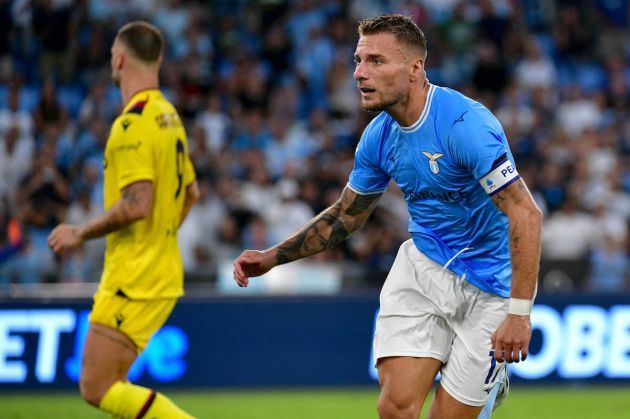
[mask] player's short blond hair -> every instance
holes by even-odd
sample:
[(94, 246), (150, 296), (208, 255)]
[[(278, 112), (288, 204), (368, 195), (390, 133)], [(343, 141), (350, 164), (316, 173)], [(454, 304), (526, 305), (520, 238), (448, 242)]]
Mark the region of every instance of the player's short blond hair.
[(378, 16), (361, 20), (358, 27), (358, 32), (360, 36), (382, 33), (389, 33), (395, 35), (398, 42), (412, 49), (420, 50), (423, 58), (426, 58), (427, 52), (427, 44), (425, 36), (422, 31), (410, 17), (405, 16), (398, 14), (385, 14)]
[(147, 22), (138, 20), (127, 23), (118, 31), (117, 39), (125, 45), (136, 58), (147, 63), (155, 63), (159, 61), (163, 52), (165, 43), (163, 35), (159, 28)]

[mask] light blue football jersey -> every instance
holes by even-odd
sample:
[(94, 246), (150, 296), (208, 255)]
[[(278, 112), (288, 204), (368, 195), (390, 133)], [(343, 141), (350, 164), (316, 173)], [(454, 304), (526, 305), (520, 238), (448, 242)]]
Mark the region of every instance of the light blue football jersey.
[[(426, 105), (418, 121), (409, 127), (402, 127), (385, 112), (380, 113), (366, 128), (356, 150), (354, 168), (350, 175), (348, 186), (357, 193), (364, 194), (384, 192), (391, 178), (403, 192), (409, 211), (409, 231), (417, 248), (434, 261), (448, 268), (482, 290), (504, 297), (509, 297), (512, 276), (510, 259), (508, 218), (495, 205), (478, 181), (498, 166), (497, 161), (503, 156), (508, 158), (503, 160), (514, 170), (514, 160), (501, 125), (488, 109), (479, 103), (449, 88), (430, 85)], [(484, 179), (490, 187), (492, 180)], [(515, 181), (517, 176), (502, 188)]]

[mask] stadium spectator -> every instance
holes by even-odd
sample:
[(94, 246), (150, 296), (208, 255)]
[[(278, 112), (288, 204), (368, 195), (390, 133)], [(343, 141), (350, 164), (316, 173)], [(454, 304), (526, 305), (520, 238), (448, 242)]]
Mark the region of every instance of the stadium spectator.
[[(81, 248), (62, 256), (62, 264), (60, 276), (60, 280), (64, 282), (82, 282), (86, 278), (100, 277), (102, 271), (103, 261), (103, 257), (106, 247), (105, 238), (100, 238), (88, 242)], [(96, 218), (101, 212), (101, 208), (94, 204), (91, 195), (91, 188), (86, 186), (79, 190), (75, 199), (69, 206), (64, 222), (75, 225), (80, 225), (87, 222), (92, 219)]]
[(268, 145), (270, 141), (270, 137), (266, 124), (266, 120), (264, 116), (263, 108), (259, 107), (249, 108), (247, 107), (240, 125), (242, 127), (236, 137), (232, 145), (235, 150), (244, 154), (251, 155), (253, 151), (262, 152)]
[(559, 6), (558, 15), (558, 19), (553, 28), (553, 35), (556, 47), (561, 59), (568, 61), (586, 56), (591, 52), (591, 49), (594, 44), (592, 41), (593, 37), (592, 28), (587, 18), (578, 5), (569, 2)]
[(65, 83), (70, 81), (74, 69), (75, 51), (73, 42), (76, 38), (76, 19), (73, 19), (73, 9), (70, 1), (63, 1), (44, 0), (35, 2), (32, 18), (32, 24), (41, 49), (39, 67), (40, 65), (40, 74), (43, 79), (57, 78)]
[(552, 61), (544, 55), (541, 47), (536, 38), (532, 37), (523, 41), (525, 52), (523, 59), (516, 65), (516, 79), (519, 86), (523, 89), (530, 90), (536, 88), (551, 88), (556, 82), (556, 71)]
[(13, 70), (13, 63), (11, 55), (11, 44), (13, 32), (13, 17), (11, 11), (11, 2), (8, 0), (2, 0), (0, 3), (0, 82), (7, 82)]
[(20, 209), (22, 219), (27, 225), (37, 228), (50, 229), (63, 220), (66, 207), (69, 197), (69, 186), (65, 178), (58, 169), (55, 159), (55, 152), (54, 145), (50, 143), (44, 143), (34, 157), (32, 164), (32, 172), (23, 178), (16, 196), (16, 202)]
[(21, 131), (19, 125), (12, 125), (0, 135), (0, 201), (6, 200), (11, 203), (15, 203), (16, 198), (15, 194), (23, 178), (30, 172), (34, 147), (32, 139), (21, 135)]
[(217, 93), (211, 93), (208, 97), (205, 108), (199, 112), (196, 121), (204, 130), (207, 150), (215, 153), (223, 149), (228, 144), (228, 137), (230, 129), (230, 118), (226, 113), (222, 111), (221, 98)]
[(57, 94), (56, 86), (51, 79), (47, 79), (42, 89), (39, 103), (34, 112), (35, 133), (37, 137), (42, 136), (50, 127), (62, 132), (68, 127), (69, 117), (67, 110), (60, 104)]
[(598, 292), (619, 292), (627, 288), (628, 284), (630, 267), (630, 258), (626, 252), (627, 244), (627, 240), (618, 240), (612, 235), (605, 235), (602, 243), (594, 247), (590, 257), (590, 270), (587, 285), (588, 290)]
[[(110, 54), (109, 47), (113, 41), (116, 32), (105, 21), (91, 20), (84, 23), (84, 27), (81, 28), (81, 32), (85, 34), (84, 37), (80, 37), (76, 62), (77, 69), (74, 74), (86, 86), (90, 86), (94, 83), (97, 90), (102, 82), (104, 63), (108, 62)], [(104, 2), (88, 2), (92, 5)], [(117, 101), (114, 105), (118, 106)], [(113, 101), (109, 104), (114, 104)]]
[(108, 81), (101, 79), (94, 81), (91, 85), (89, 92), (81, 103), (77, 120), (78, 128), (83, 129), (89, 126), (92, 121), (97, 118), (106, 121), (114, 120), (119, 110), (119, 104), (114, 104), (107, 96)]
[(482, 95), (490, 93), (495, 97), (503, 92), (508, 82), (508, 69), (503, 58), (497, 49), (496, 45), (488, 40), (482, 39), (476, 47), (477, 51), (476, 63), (472, 75), (472, 79), (475, 89)]
[(578, 84), (573, 84), (566, 90), (566, 98), (562, 100), (557, 110), (557, 117), (561, 129), (571, 137), (575, 137), (587, 129), (597, 129), (602, 120), (602, 110), (599, 103), (596, 102), (593, 97), (589, 97), (582, 87)]
[(278, 198), (271, 201), (269, 211), (264, 212), (266, 217), (265, 222), (269, 229), (269, 245), (254, 248), (266, 248), (288, 236), (307, 223), (315, 215), (308, 205), (298, 199), (299, 193), (299, 186), (295, 180), (285, 178), (281, 180), (276, 184), (274, 193)]
[(19, 98), (19, 89), (14, 84), (9, 88), (6, 107), (2, 107), (0, 110), (0, 136), (13, 126), (17, 126), (20, 133), (20, 138), (26, 138), (28, 142), (33, 140), (34, 126), (33, 116), (28, 112), (20, 107)]
[(576, 261), (588, 257), (594, 235), (593, 229), (594, 224), (592, 215), (581, 210), (578, 205), (576, 198), (569, 197), (561, 204), (560, 208), (549, 216), (542, 233), (542, 254), (544, 259), (553, 260), (563, 260)]
[(10, 260), (15, 255), (22, 250), (24, 244), (20, 224), (18, 220), (9, 218), (8, 213), (4, 208), (0, 207), (0, 290), (5, 291), (10, 285), (12, 281), (12, 275), (17, 275), (16, 269), (11, 269), (11, 265), (7, 267), (6, 262)]
[(219, 230), (228, 216), (228, 210), (226, 206), (226, 201), (222, 200), (222, 195), (212, 187), (211, 183), (200, 177), (199, 184), (200, 196), (198, 201), (191, 209), (187, 218), (180, 228), (178, 234), (184, 268), (186, 272), (196, 278), (201, 277), (212, 277), (218, 268), (219, 258), (227, 256), (215, 254), (215, 250), (220, 246)]

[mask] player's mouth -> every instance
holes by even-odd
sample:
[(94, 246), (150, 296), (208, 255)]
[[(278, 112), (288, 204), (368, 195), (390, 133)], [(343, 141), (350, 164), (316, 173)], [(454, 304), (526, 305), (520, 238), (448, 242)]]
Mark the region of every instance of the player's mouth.
[(359, 87), (359, 89), (361, 92), (362, 96), (367, 97), (365, 96), (369, 96), (376, 91), (375, 89), (367, 87)]

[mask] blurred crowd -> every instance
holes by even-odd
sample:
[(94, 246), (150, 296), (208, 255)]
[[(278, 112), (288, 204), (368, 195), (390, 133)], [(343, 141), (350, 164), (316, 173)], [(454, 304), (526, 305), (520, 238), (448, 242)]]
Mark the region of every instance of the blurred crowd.
[[(353, 71), (358, 19), (392, 11), (412, 16), (428, 37), (427, 74), (431, 82), (457, 89), (488, 106), (503, 124), (520, 172), (546, 216), (543, 231), (543, 265), (553, 267), (540, 273), (545, 290), (585, 289), (610, 291), (628, 288), (630, 198), (629, 1), (493, 0), (259, 0), (255, 1), (115, 0), (0, 0), (0, 289), (14, 283), (98, 281), (105, 243), (99, 239), (64, 257), (55, 256), (46, 246), (46, 238), (57, 222), (82, 223), (103, 211), (102, 162), (109, 127), (121, 109), (120, 95), (110, 80), (110, 47), (119, 26), (135, 18), (147, 19), (162, 29), (168, 42), (161, 78), (162, 89), (179, 111), (187, 127), (190, 151), (203, 194), (179, 232), (187, 278), (213, 281), (220, 261), (232, 259), (244, 248), (263, 249), (288, 236), (338, 198), (353, 164), (354, 149), (364, 127), (373, 116), (361, 111)], [(378, 285), (390, 267), (400, 242), (406, 239), (406, 205), (393, 185), (365, 227), (338, 247), (317, 256), (317, 260), (360, 265), (365, 286)]]

